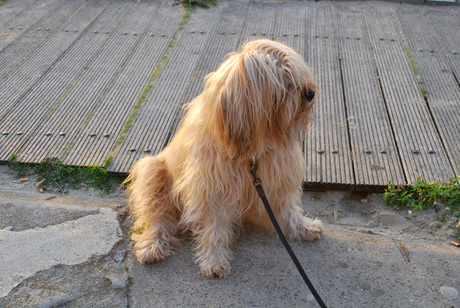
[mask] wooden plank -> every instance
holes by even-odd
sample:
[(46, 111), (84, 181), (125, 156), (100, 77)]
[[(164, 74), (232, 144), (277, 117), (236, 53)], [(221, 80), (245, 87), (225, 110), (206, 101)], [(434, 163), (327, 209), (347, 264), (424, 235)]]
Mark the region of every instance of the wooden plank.
[(23, 34), (17, 38), (3, 49), (0, 54), (0, 63), (2, 63), (0, 70), (0, 83), (7, 78), (14, 71), (35, 54), (48, 39), (53, 35), (60, 26), (68, 21), (79, 9), (84, 4), (80, 2), (74, 2), (59, 6), (56, 10), (52, 10), (44, 17), (38, 21), (27, 30), (23, 30)]
[(239, 45), (242, 45), (246, 42), (255, 39), (260, 38), (264, 38), (269, 39), (273, 38), (274, 34), (275, 23), (278, 5), (272, 3), (260, 2), (252, 2), (249, 6), (247, 14), (247, 22), (244, 28)]
[(4, 122), (4, 118), (12, 111), (13, 107), (34, 85), (38, 81), (44, 76), (51, 67), (61, 59), (65, 51), (81, 38), (85, 31), (91, 24), (108, 6), (110, 2), (102, 1), (96, 2), (86, 2), (84, 6), (64, 25), (49, 39), (46, 42), (34, 56), (29, 59), (3, 82), (0, 82), (0, 100), (2, 103), (0, 106), (0, 122)]
[(408, 183), (414, 183), (418, 177), (431, 181), (447, 181), (454, 174), (444, 148), (411, 68), (408, 56), (406, 54), (403, 38), (399, 35), (401, 29), (398, 25), (398, 19), (391, 13), (370, 10), (365, 13), (365, 17), (369, 30), (384, 95), (406, 177)]
[(211, 30), (215, 28), (219, 15), (208, 10), (196, 12), (188, 23), (157, 81), (153, 87), (149, 96), (143, 104), (138, 116), (113, 160), (109, 170), (115, 172), (128, 172), (133, 164), (144, 155), (154, 155), (163, 149), (169, 138), (176, 114), (181, 106), (187, 89), (184, 85), (190, 82), (197, 63), (199, 59)]
[[(106, 93), (111, 87), (123, 69), (125, 64), (137, 46), (145, 30), (154, 19), (158, 7), (151, 5), (117, 2), (114, 10), (106, 10), (105, 14), (111, 16), (102, 23), (96, 22), (99, 27), (84, 35), (89, 36), (99, 36), (108, 37), (101, 48), (101, 50), (85, 68), (80, 76), (73, 83), (71, 88), (67, 90), (60, 98), (60, 102), (56, 105), (51, 106), (45, 118), (30, 136), (28, 142), (22, 145), (22, 151), (17, 159), (32, 162), (39, 162), (45, 157), (62, 157), (68, 149), (69, 140), (73, 139), (78, 133), (81, 127), (99, 105)], [(107, 109), (105, 116), (114, 117)], [(88, 155), (83, 149), (81, 159)], [(87, 135), (80, 138), (95, 140)], [(47, 132), (52, 132), (52, 136), (46, 136)], [(65, 136), (60, 135), (65, 132)]]
[(446, 55), (449, 60), (455, 75), (458, 84), (460, 81), (460, 10), (442, 9), (438, 8), (435, 10), (426, 10), (426, 16), (430, 21), (432, 26), (433, 26), (438, 37), (445, 50)]
[(19, 0), (15, 1), (9, 1), (3, 4), (0, 10), (0, 29), (3, 29), (8, 22), (21, 14), (32, 6), (40, 0)]
[(277, 11), (273, 36), (274, 40), (284, 43), (292, 48), (301, 55), (304, 55), (305, 43), (305, 5), (304, 3), (299, 3), (293, 2), (291, 3), (287, 3), (282, 6), (278, 6)]
[[(36, 58), (31, 61), (30, 66), (22, 66), (18, 73), (0, 86), (0, 96), (3, 100), (2, 107), (6, 106), (3, 115), (0, 119), (0, 131), (10, 133), (1, 136), (0, 151), (0, 160), (8, 160), (11, 154), (15, 153), (33, 132), (37, 126), (51, 109), (53, 104), (59, 103), (59, 99), (85, 69), (85, 67), (100, 50), (107, 37), (103, 36), (94, 36), (89, 39), (78, 40), (95, 19), (101, 14), (108, 4), (100, 2), (85, 7), (75, 16), (77, 20), (71, 20), (72, 29), (79, 29), (78, 32), (66, 32), (62, 31), (52, 38), (52, 42), (47, 43), (48, 47), (38, 52)], [(36, 68), (46, 68), (47, 75), (34, 77)], [(67, 55), (60, 58), (58, 52), (69, 51)], [(45, 65), (52, 65), (54, 60), (54, 65), (51, 70)], [(79, 56), (73, 57), (72, 52)]]
[(27, 9), (24, 10), (16, 16), (4, 24), (0, 25), (0, 51), (2, 50), (17, 38), (22, 36), (39, 20), (51, 12), (63, 5), (63, 3), (55, 0), (47, 0), (43, 1), (37, 1)]
[[(183, 11), (176, 7), (167, 7), (159, 10), (152, 20), (153, 22), (144, 34), (142, 39), (131, 58), (115, 82), (111, 89), (97, 105), (89, 120), (67, 143), (68, 154), (63, 161), (67, 164), (74, 165), (103, 165), (105, 160), (115, 148), (117, 140), (123, 132), (123, 128), (133, 107), (137, 102), (160, 60), (176, 29)], [(88, 137), (95, 132), (96, 137)]]
[(432, 115), (454, 170), (455, 174), (460, 174), (460, 108), (460, 89), (453, 73), (452, 68), (449, 62), (446, 58), (447, 51), (440, 42), (439, 38), (431, 24), (430, 20), (425, 17), (425, 10), (413, 8), (406, 8), (398, 10), (398, 16), (408, 43), (410, 52), (414, 59), (415, 66), (420, 74), (420, 87), (426, 94), (429, 109)]
[(404, 184), (405, 180), (390, 122), (387, 113), (377, 74), (369, 36), (362, 12), (343, 8), (339, 11), (338, 24), (341, 64), (349, 131), (351, 139), (351, 145), (353, 153), (356, 184), (358, 188), (385, 186), (390, 180), (396, 184)]
[(310, 4), (305, 7), (305, 19), (304, 23), (305, 37), (305, 59), (309, 64), (318, 83), (321, 94), (317, 105), (314, 110), (306, 136), (305, 145), (305, 151), (307, 163), (307, 172), (305, 180), (306, 184), (315, 185), (334, 186), (348, 188), (354, 187), (355, 183), (353, 171), (351, 150), (349, 144), (349, 138), (347, 128), (347, 121), (340, 70), (336, 17), (335, 11), (328, 6)]

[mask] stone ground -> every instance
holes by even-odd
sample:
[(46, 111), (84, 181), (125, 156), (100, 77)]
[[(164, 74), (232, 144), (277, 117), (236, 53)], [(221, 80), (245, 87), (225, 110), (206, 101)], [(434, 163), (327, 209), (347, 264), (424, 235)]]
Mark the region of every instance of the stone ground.
[[(0, 165), (0, 307), (279, 307), (318, 307), (279, 240), (254, 230), (246, 230), (233, 245), (235, 257), (231, 274), (225, 279), (207, 279), (202, 276), (193, 260), (193, 248), (188, 238), (170, 259), (157, 264), (141, 265), (135, 259), (128, 233), (131, 222), (127, 215), (126, 200), (119, 190), (103, 195), (93, 188), (71, 189), (65, 197), (54, 191), (38, 192), (33, 175), (26, 183), (18, 183), (14, 172), (4, 165)], [(449, 245), (450, 240), (455, 239), (453, 230), (448, 227), (456, 220), (448, 216), (445, 223), (437, 221), (435, 210), (409, 214), (407, 209), (394, 210), (384, 202), (379, 194), (331, 191), (302, 193), (302, 203), (309, 216), (320, 218), (324, 222), (326, 230), (321, 240), (313, 243), (293, 242), (292, 246), (312, 282), (329, 307), (459, 307), (458, 291), (460, 287), (460, 249)], [(446, 210), (440, 204), (439, 214)], [(338, 219), (334, 220), (334, 211)]]

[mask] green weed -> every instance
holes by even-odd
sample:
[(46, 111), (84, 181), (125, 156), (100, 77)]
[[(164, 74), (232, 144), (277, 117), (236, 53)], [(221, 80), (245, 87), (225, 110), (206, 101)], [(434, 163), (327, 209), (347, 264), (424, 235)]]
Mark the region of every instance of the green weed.
[(25, 164), (21, 164), (13, 160), (9, 163), (9, 165), (10, 169), (14, 170), (16, 172), (16, 176), (19, 180), (19, 178), (23, 178), (31, 174), (31, 172), (29, 166)]
[(406, 55), (407, 55), (412, 69), (414, 73), (414, 74), (418, 75), (419, 73), (419, 72), (416, 66), (415, 61), (409, 49), (407, 48), (405, 48)]
[(106, 169), (108, 169), (113, 159), (113, 156), (111, 155), (109, 155), (104, 162), (103, 167)]
[(191, 13), (190, 10), (187, 10), (181, 17), (181, 19), (179, 23), (179, 27), (178, 30), (184, 29), (183, 28), (188, 22), (190, 18)]
[(460, 187), (459, 183), (460, 177), (455, 177), (450, 179), (449, 183), (428, 182), (418, 177), (414, 185), (400, 186), (396, 186), (390, 181), (387, 188), (384, 193), (383, 196), (387, 204), (393, 205), (393, 208), (408, 207), (417, 211), (437, 205), (437, 200), (441, 200), (448, 204), (453, 210), (460, 210)]
[(209, 8), (211, 4), (213, 6), (217, 5), (215, 0), (201, 0), (203, 1), (197, 0), (181, 0), (176, 2), (181, 3), (186, 7), (189, 8), (194, 9), (198, 6), (204, 8)]
[[(395, 209), (407, 207), (417, 211), (437, 206), (436, 205), (439, 200), (449, 206), (449, 212), (444, 213), (436, 217), (439, 222), (447, 222), (447, 215), (460, 217), (460, 177), (451, 178), (448, 183), (428, 182), (419, 177), (413, 185), (401, 186), (396, 186), (390, 181), (387, 188), (383, 194), (384, 199), (388, 205), (392, 205)], [(460, 239), (460, 228), (456, 228), (458, 231), (458, 235)]]
[(29, 164), (17, 163), (14, 156), (8, 166), (17, 173), (18, 178), (33, 174), (37, 174), (37, 182), (44, 180), (39, 186), (45, 190), (49, 190), (57, 187), (62, 194), (67, 194), (67, 188), (94, 187), (100, 189), (100, 194), (110, 192), (114, 186), (120, 186), (126, 176), (119, 174), (112, 174), (102, 167), (96, 166), (85, 167), (75, 166), (77, 167), (63, 165), (61, 161), (57, 159), (47, 159), (39, 164)]
[(428, 97), (428, 95), (427, 97), (428, 92), (426, 88), (422, 86), (420, 89), (423, 96), (426, 101)]
[(321, 200), (321, 195), (317, 194), (316, 194), (312, 196), (312, 199), (315, 201)]

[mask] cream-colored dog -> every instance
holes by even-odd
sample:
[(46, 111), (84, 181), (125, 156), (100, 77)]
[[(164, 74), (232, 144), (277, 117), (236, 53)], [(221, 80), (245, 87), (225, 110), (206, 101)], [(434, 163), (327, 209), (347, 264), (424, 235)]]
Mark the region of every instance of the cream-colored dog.
[(306, 167), (302, 147), (302, 137), (307, 127), (309, 115), (316, 100), (315, 93), (317, 88), (307, 65), (299, 54), (292, 49), (278, 42), (267, 40), (255, 40), (247, 43), (241, 51), (229, 54), (218, 70), (206, 76), (204, 91), (186, 106), (187, 112), (178, 132), (166, 148), (156, 156), (145, 157), (136, 163), (130, 176), (129, 200), (134, 218), (133, 237), (135, 253), (140, 264), (159, 261), (171, 255), (180, 242), (177, 236), (180, 230), (190, 230), (194, 236), (197, 261), (203, 274), (207, 277), (224, 277), (230, 272), (232, 255), (229, 247), (235, 236), (236, 231), (247, 221), (270, 230), (274, 230), (253, 185), (249, 167), (251, 158), (258, 163), (258, 175), (281, 227), (288, 239), (311, 241), (319, 239), (323, 228), (320, 221), (307, 218), (299, 206), (300, 187)]

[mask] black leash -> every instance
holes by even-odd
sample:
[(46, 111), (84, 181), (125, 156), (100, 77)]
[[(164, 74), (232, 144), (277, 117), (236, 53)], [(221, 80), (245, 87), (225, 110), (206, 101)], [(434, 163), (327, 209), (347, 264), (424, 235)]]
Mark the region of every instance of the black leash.
[(272, 223), (274, 226), (282, 242), (285, 247), (303, 279), (318, 303), (322, 308), (328, 308), (324, 303), (307, 276), (301, 265), (288, 242), (283, 233), (277, 221), (266, 197), (265, 193), (261, 184), (261, 180), (257, 177), (256, 173), (258, 167), (257, 162), (251, 160), (250, 165), (250, 172), (254, 179), (253, 183), (263, 203)]

